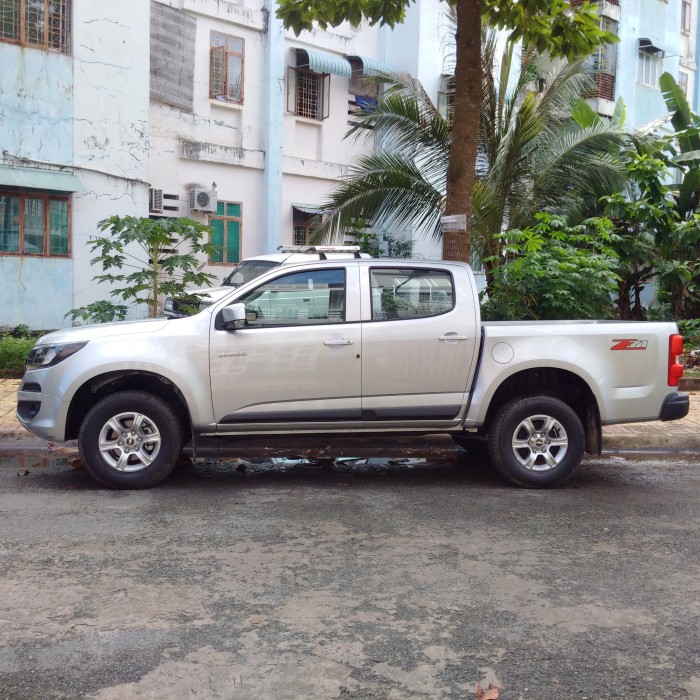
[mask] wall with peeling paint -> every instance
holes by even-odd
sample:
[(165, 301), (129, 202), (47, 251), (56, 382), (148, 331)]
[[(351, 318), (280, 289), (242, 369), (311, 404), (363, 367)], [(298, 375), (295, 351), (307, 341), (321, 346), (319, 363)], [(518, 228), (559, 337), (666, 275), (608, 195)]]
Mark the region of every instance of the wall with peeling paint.
[[(109, 290), (91, 281), (100, 271), (92, 267), (88, 239), (97, 232), (97, 222), (114, 214), (144, 215), (148, 208), (149, 33), (149, 4), (138, 0), (123, 0), (119, 3), (74, 2), (72, 56), (0, 43), (0, 121), (2, 128), (0, 147), (9, 152), (8, 163), (37, 168), (67, 166), (81, 181), (85, 190), (72, 195), (72, 235), (70, 259), (0, 256), (0, 276), (3, 282), (3, 302), (0, 306), (0, 327), (12, 327), (24, 322), (35, 330), (70, 326), (64, 315), (72, 308), (107, 297)], [(133, 316), (143, 315), (143, 310), (135, 309)]]
[[(72, 158), (74, 93), (72, 60), (69, 56), (0, 43), (0, 125), (0, 149), (20, 158), (57, 163), (70, 163)], [(26, 324), (33, 328), (51, 328), (61, 324), (64, 314), (72, 307), (73, 287), (72, 279), (73, 261), (64, 259), (46, 259), (30, 257), (0, 256), (0, 278), (2, 282), (2, 303), (0, 307), (0, 328)]]
[[(74, 2), (74, 80), (75, 92), (73, 153), (75, 164), (81, 168), (76, 171), (85, 187), (85, 191), (74, 195), (73, 221), (74, 289), (74, 307), (108, 297), (109, 287), (95, 284), (92, 278), (103, 271), (92, 266), (88, 240), (98, 233), (97, 222), (113, 215), (145, 215), (148, 209), (148, 199), (149, 43), (150, 4), (141, 0), (123, 0), (118, 3)], [(147, 311), (143, 308), (130, 311), (130, 317), (144, 317)]]
[(0, 43), (0, 121), (2, 125), (1, 148), (13, 154), (38, 160), (68, 162), (72, 152), (73, 116), (73, 70), (71, 57), (62, 55)]

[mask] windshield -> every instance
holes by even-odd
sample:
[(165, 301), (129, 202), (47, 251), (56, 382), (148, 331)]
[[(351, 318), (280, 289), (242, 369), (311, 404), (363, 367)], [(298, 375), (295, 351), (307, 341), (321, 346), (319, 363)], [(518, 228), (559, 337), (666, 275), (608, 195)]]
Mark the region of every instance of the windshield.
[(244, 260), (236, 266), (228, 276), (222, 281), (222, 286), (230, 286), (237, 287), (259, 276), (270, 269), (279, 265), (280, 262), (259, 260)]

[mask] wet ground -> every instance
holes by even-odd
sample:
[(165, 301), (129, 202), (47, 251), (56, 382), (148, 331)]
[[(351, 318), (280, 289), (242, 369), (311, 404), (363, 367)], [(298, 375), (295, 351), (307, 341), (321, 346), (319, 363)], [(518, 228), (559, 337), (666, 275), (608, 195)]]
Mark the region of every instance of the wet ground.
[(551, 491), (529, 491), (506, 486), (479, 458), (457, 453), (376, 459), (213, 459), (180, 467), (168, 481), (149, 491), (119, 492), (97, 489), (73, 454), (23, 453), (0, 456), (0, 698), (473, 698), (476, 683), (501, 685), (501, 699), (700, 698), (700, 628), (699, 461), (694, 455), (613, 455), (585, 462), (567, 486)]

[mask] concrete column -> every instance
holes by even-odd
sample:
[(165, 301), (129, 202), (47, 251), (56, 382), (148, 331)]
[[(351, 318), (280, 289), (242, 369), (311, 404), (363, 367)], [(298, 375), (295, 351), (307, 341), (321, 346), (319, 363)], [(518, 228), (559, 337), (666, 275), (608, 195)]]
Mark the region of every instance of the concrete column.
[(263, 226), (263, 240), (266, 254), (275, 252), (281, 241), (282, 200), (283, 124), (285, 101), (285, 84), (284, 29), (281, 20), (276, 17), (276, 0), (266, 0), (266, 7), (269, 13), (267, 31), (265, 40), (262, 124), (263, 145), (265, 153), (265, 160), (261, 204), (261, 219)]

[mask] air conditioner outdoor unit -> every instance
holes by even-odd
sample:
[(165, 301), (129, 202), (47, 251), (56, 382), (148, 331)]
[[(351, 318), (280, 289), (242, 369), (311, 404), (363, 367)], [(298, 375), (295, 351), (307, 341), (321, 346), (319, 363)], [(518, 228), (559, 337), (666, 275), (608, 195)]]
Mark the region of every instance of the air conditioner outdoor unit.
[(163, 189), (149, 188), (149, 212), (154, 212), (161, 213), (163, 210)]
[(207, 190), (194, 188), (190, 192), (190, 209), (193, 210), (208, 212), (216, 212), (217, 208), (217, 194), (215, 190)]

